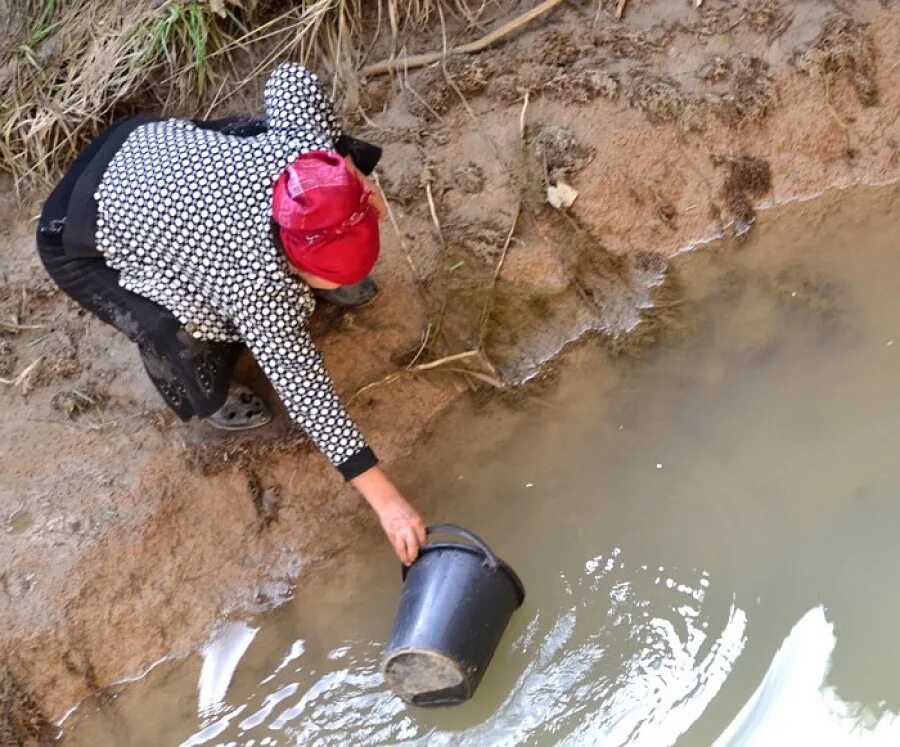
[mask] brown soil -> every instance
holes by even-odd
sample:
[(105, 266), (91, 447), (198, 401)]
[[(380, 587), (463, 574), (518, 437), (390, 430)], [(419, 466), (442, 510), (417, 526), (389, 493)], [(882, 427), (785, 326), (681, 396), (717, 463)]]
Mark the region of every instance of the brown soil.
[[(699, 13), (690, 2), (631, 0), (621, 24), (609, 15), (615, 3), (570, 3), (488, 51), (362, 88), (366, 115), (354, 133), (387, 146), (379, 176), (394, 216), (383, 228), (384, 258), (375, 274), (384, 291), (375, 306), (356, 312), (318, 311), (313, 329), (341, 391), (348, 395), (404, 366), (480, 348), (485, 355), (392, 380), (355, 398), (350, 408), (387, 466), (414, 452), (429, 423), (460, 395), (493, 380), (512, 384), (532, 376), (570, 340), (589, 331), (606, 331), (625, 352), (628, 340), (654, 341), (663, 327), (676, 323), (675, 280), (656, 288), (657, 308), (637, 327), (672, 254), (730, 228), (748, 228), (756, 208), (837, 187), (895, 180), (899, 176), (900, 16), (878, 0), (836, 4), (825, 0), (706, 2)], [(380, 531), (357, 497), (282, 418), (267, 429), (239, 437), (218, 435), (201, 424), (180, 424), (163, 410), (127, 340), (80, 312), (47, 281), (31, 246), (36, 205), (18, 205), (8, 187), (0, 197), (7, 237), (0, 277), (0, 376), (18, 385), (0, 385), (0, 533), (0, 656), (10, 664), (1, 681), (0, 735), (34, 728), (33, 743), (47, 739), (45, 714), (55, 719), (81, 698), (172, 654), (183, 654), (202, 642), (217, 617), (279, 604), (303, 574), (352, 546), (357, 533)], [(545, 204), (546, 187), (559, 179), (573, 185), (579, 197), (566, 214)], [(805, 303), (827, 303), (829, 291), (810, 281)], [(429, 516), (441, 497), (409, 496)], [(238, 378), (259, 382), (252, 361), (246, 361)], [(505, 19), (522, 4), (500, 2), (496, 18)], [(452, 40), (469, 38), (465, 29), (447, 27)]]

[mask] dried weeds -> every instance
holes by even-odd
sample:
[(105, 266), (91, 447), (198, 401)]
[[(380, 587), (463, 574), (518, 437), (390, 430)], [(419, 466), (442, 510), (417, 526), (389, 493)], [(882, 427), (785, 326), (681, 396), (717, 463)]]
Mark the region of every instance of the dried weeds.
[(761, 59), (739, 53), (732, 62), (733, 74), (728, 93), (721, 96), (717, 104), (716, 111), (722, 120), (733, 126), (738, 126), (744, 123), (763, 119), (772, 109), (776, 101), (777, 93), (774, 77), (770, 74), (768, 64)]
[(247, 473), (248, 488), (253, 503), (257, 521), (257, 532), (261, 533), (278, 519), (282, 502), (281, 488), (277, 485), (270, 485), (264, 486), (256, 473), (251, 470)]
[(708, 83), (718, 83), (730, 77), (732, 72), (732, 65), (730, 59), (720, 56), (713, 56), (705, 62), (696, 70), (695, 75), (698, 79)]
[(792, 21), (792, 13), (785, 11), (778, 0), (750, 0), (744, 12), (747, 23), (755, 32), (767, 34), (769, 39), (774, 39), (785, 31)]
[(637, 70), (632, 73), (628, 95), (631, 106), (640, 109), (647, 119), (653, 124), (661, 124), (680, 120), (684, 112), (689, 98), (675, 80), (667, 76), (642, 70)]
[(34, 386), (44, 386), (60, 380), (70, 379), (80, 374), (83, 369), (83, 365), (78, 356), (77, 338), (73, 332), (67, 329), (54, 330), (41, 345), (40, 349), (43, 357), (42, 364), (34, 379)]
[(108, 394), (96, 384), (89, 383), (82, 386), (67, 390), (62, 390), (56, 393), (51, 400), (51, 405), (53, 409), (71, 418), (97, 408), (102, 408), (108, 402)]
[(762, 159), (744, 154), (734, 156), (728, 156), (724, 160), (727, 170), (727, 175), (723, 186), (725, 194), (745, 193), (754, 197), (760, 197), (770, 191), (772, 185), (771, 168), (768, 162)]
[(821, 32), (808, 48), (794, 60), (797, 67), (815, 79), (822, 80), (829, 91), (835, 77), (842, 73), (847, 75), (855, 89), (860, 102), (866, 107), (878, 104), (878, 92), (874, 48), (866, 26), (841, 13), (828, 16)]
[(643, 61), (653, 55), (663, 53), (670, 32), (666, 31), (655, 33), (633, 30), (620, 24), (601, 26), (593, 33), (593, 43), (596, 48), (616, 58)]
[(503, 246), (506, 230), (500, 224), (486, 223), (462, 223), (450, 222), (443, 227), (444, 238), (449, 243), (464, 247), (468, 250), (475, 259), (487, 265), (495, 263)]
[(186, 463), (189, 469), (203, 476), (212, 476), (228, 470), (240, 469), (245, 470), (258, 465), (265, 460), (282, 454), (291, 453), (303, 454), (311, 452), (313, 448), (308, 438), (300, 430), (292, 429), (287, 432), (270, 438), (260, 437), (258, 433), (251, 437), (244, 435), (236, 435), (224, 437), (217, 441), (207, 440), (186, 445), (184, 453)]
[(9, 666), (5, 664), (0, 668), (0, 745), (47, 745), (55, 743), (58, 732), (40, 706), (37, 697), (22, 683), (21, 679), (15, 676)]
[(583, 168), (591, 161), (594, 155), (594, 150), (577, 140), (573, 132), (567, 128), (554, 125), (532, 125), (526, 129), (526, 140), (549, 182), (565, 179)]
[(713, 157), (713, 164), (726, 167), (726, 176), (722, 189), (722, 195), (729, 210), (736, 223), (736, 233), (741, 236), (754, 224), (756, 215), (752, 200), (762, 196), (771, 190), (772, 183), (771, 166), (762, 159), (745, 154), (719, 155)]
[(18, 360), (18, 356), (14, 347), (10, 341), (0, 337), (0, 378), (7, 378), (11, 376), (15, 370)]
[(723, 34), (730, 30), (734, 26), (735, 22), (730, 15), (728, 10), (720, 8), (701, 8), (699, 18), (694, 27), (694, 31), (701, 36), (709, 36)]
[(580, 70), (560, 72), (544, 85), (544, 90), (554, 97), (568, 102), (587, 103), (599, 97), (614, 100), (620, 95), (621, 85), (617, 76), (601, 68), (586, 68)]
[(450, 176), (450, 185), (466, 194), (477, 194), (483, 191), (485, 180), (485, 176), (482, 168), (477, 164), (472, 161), (464, 165), (460, 166), (453, 169)]
[(582, 55), (587, 49), (586, 45), (582, 44), (572, 34), (556, 30), (551, 30), (540, 37), (533, 46), (530, 57), (533, 61), (550, 66), (569, 66), (577, 62)]
[(50, 182), (64, 163), (69, 162), (85, 143), (115, 117), (139, 108), (150, 108), (201, 116), (257, 81), (280, 60), (322, 61), (347, 88), (353, 88), (355, 65), (373, 37), (385, 32), (395, 42), (404, 31), (420, 27), (441, 10), (447, 15), (461, 17), (469, 24), (476, 24), (485, 4), (462, 0), (379, 0), (378, 4), (356, 0), (310, 0), (291, 4), (216, 0), (131, 3), (124, 0), (97, 3), (86, 0), (59, 3), (42, 0), (22, 0), (8, 29), (0, 62), (0, 98), (5, 102), (0, 117), (0, 156), (4, 168), (15, 176), (19, 187)]
[(409, 111), (416, 116), (434, 120), (462, 103), (460, 96), (470, 98), (482, 93), (487, 87), (490, 80), (490, 71), (486, 62), (466, 57), (459, 57), (448, 60), (445, 67), (440, 65), (427, 69), (415, 77), (413, 82), (409, 84), (405, 95)]

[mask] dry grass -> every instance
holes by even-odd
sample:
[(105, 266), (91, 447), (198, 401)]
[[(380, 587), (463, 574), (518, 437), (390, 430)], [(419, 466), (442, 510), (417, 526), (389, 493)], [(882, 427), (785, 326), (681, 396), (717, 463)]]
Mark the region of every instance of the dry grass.
[(805, 51), (797, 57), (796, 63), (799, 68), (814, 78), (823, 80), (828, 100), (835, 77), (842, 73), (848, 76), (863, 106), (875, 106), (878, 102), (878, 88), (876, 80), (876, 66), (874, 49), (870, 35), (866, 26), (841, 13), (835, 13), (828, 17), (819, 35)]
[(237, 92), (258, 81), (281, 59), (311, 61), (348, 85), (374, 39), (388, 39), (394, 53), (403, 34), (428, 22), (439, 9), (462, 19), (462, 24), (474, 24), (486, 3), (469, 0), (309, 0), (300, 3), (275, 0), (169, 0), (135, 3), (124, 0), (10, 0), (11, 13), (0, 51), (0, 155), (4, 168), (15, 177), (17, 188), (47, 184), (90, 138), (116, 117), (144, 108), (191, 116), (204, 116)]
[(648, 120), (654, 124), (661, 124), (679, 119), (685, 111), (687, 97), (677, 82), (672, 78), (643, 70), (637, 70), (632, 73), (629, 92), (629, 99), (632, 106), (640, 109)]
[[(50, 744), (55, 741), (58, 731), (39, 705), (39, 699), (13, 672), (7, 662), (0, 669), (0, 745), (27, 745)], [(8, 661), (10, 657), (5, 655), (4, 659)]]

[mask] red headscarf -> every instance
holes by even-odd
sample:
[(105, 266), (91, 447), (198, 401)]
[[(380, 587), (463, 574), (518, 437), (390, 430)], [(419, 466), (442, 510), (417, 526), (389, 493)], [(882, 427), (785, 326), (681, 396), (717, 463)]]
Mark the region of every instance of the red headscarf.
[(379, 256), (380, 242), (377, 211), (369, 204), (370, 193), (359, 178), (349, 170), (343, 158), (336, 152), (319, 150), (304, 154), (288, 165), (275, 182), (273, 194), (273, 218), (279, 229), (279, 235), (286, 255), (291, 264), (318, 277), (343, 285), (357, 283), (368, 275)]

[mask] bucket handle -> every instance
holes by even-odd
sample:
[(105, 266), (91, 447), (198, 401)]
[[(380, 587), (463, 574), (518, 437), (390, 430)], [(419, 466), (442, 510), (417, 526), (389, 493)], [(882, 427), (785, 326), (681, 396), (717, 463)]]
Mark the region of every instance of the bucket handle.
[(426, 527), (426, 531), (428, 535), (439, 534), (451, 534), (461, 536), (468, 540), (478, 549), (485, 555), (484, 565), (495, 571), (499, 566), (499, 560), (485, 542), (472, 532), (457, 525), (450, 523), (441, 523)]

